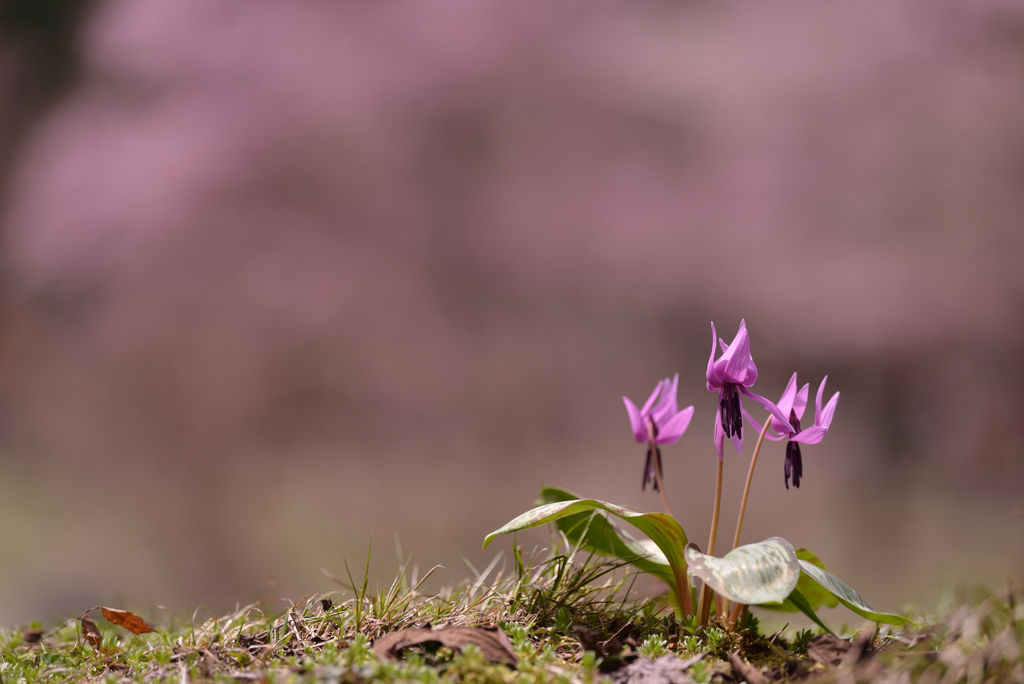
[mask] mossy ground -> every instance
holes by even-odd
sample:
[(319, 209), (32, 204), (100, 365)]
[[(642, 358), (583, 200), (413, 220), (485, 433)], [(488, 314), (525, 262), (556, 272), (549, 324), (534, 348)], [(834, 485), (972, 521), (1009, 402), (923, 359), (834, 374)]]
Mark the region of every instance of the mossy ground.
[[(0, 683), (43, 681), (166, 682), (208, 681), (337, 682), (459, 681), (473, 683), (595, 682), (609, 676), (625, 676), (616, 666), (637, 658), (656, 658), (669, 654), (688, 659), (705, 654), (686, 669), (685, 676), (697, 682), (738, 682), (741, 678), (729, 663), (729, 652), (737, 652), (758, 671), (746, 679), (830, 681), (1024, 682), (1021, 648), (1024, 634), (1024, 596), (1010, 585), (993, 594), (963, 594), (941, 618), (923, 618), (913, 629), (882, 629), (873, 635), (863, 656), (827, 665), (806, 657), (811, 631), (797, 629), (765, 634), (755, 618), (733, 633), (718, 626), (700, 630), (691, 622), (679, 622), (659, 599), (635, 600), (630, 593), (632, 578), (620, 564), (591, 560), (577, 564), (557, 552), (533, 564), (516, 557), (513, 574), (486, 582), (486, 575), (434, 595), (421, 594), (402, 571), (389, 587), (372, 593), (352, 582), (346, 591), (314, 596), (295, 604), (263, 603), (251, 605), (223, 617), (170, 621), (152, 634), (135, 636), (96, 617), (103, 639), (98, 650), (84, 642), (77, 619), (43, 633), (29, 629), (0, 630)], [(373, 640), (387, 633), (426, 624), (501, 625), (520, 660), (515, 668), (488, 662), (480, 650), (471, 646), (460, 652), (427, 646), (406, 650), (401, 661), (380, 661), (370, 650)], [(606, 648), (609, 638), (623, 645), (619, 656), (602, 658), (586, 648)]]

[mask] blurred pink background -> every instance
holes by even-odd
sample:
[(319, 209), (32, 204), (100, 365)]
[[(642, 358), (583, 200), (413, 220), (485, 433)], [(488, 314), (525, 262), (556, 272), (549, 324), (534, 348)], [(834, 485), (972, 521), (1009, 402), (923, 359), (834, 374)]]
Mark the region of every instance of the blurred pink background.
[[(397, 566), (393, 535), (424, 569), (441, 562), (438, 584), (469, 575), (454, 548), (480, 567), (511, 540), (480, 551), (482, 537), (531, 505), (542, 482), (647, 510), (659, 509), (658, 496), (640, 491), (644, 448), (633, 442), (620, 396), (642, 401), (660, 377), (680, 372), (680, 402), (697, 406), (690, 432), (664, 451), (669, 497), (691, 540), (706, 545), (715, 466), (711, 436), (716, 397), (703, 387), (712, 319), (728, 341), (745, 317), (761, 376), (754, 390), (777, 399), (790, 375), (843, 394), (827, 440), (805, 448), (802, 488), (783, 489), (782, 445), (769, 444), (759, 462), (744, 540), (780, 535), (811, 549), (879, 609), (935, 605), (942, 587), (956, 581), (995, 584), (1024, 569), (1024, 267), (1024, 7), (1011, 1), (877, 0), (855, 3), (634, 2), (453, 0), (444, 3), (202, 0), (5, 0), (0, 26), (0, 624), (63, 619), (97, 603), (223, 610), (259, 597), (305, 595), (334, 588), (319, 568), (343, 574), (343, 556), (360, 569), (373, 534), (372, 579), (390, 583)], [(730, 539), (752, 439), (745, 458), (727, 450), (723, 534)]]

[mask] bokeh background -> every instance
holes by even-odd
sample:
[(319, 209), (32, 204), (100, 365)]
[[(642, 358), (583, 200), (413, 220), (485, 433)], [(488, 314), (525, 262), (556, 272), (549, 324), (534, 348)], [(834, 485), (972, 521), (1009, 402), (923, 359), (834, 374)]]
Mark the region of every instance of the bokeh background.
[[(652, 511), (658, 497), (639, 492), (644, 448), (633, 443), (620, 396), (642, 401), (660, 377), (680, 372), (680, 402), (697, 406), (691, 430), (665, 453), (666, 478), (675, 511), (695, 542), (706, 544), (715, 465), (711, 436), (716, 397), (703, 387), (712, 319), (728, 341), (745, 317), (761, 376), (754, 390), (777, 399), (791, 373), (842, 394), (832, 431), (822, 444), (805, 448), (803, 487), (784, 490), (781, 445), (768, 445), (756, 473), (745, 541), (779, 534), (810, 548), (879, 609), (934, 604), (950, 582), (998, 583), (1024, 568), (1024, 25), (1024, 6), (1009, 0), (868, 0), (852, 3), (501, 1), (0, 0), (0, 624), (63, 619), (97, 603), (221, 610), (262, 597), (306, 595), (335, 588), (319, 568), (344, 574), (343, 557), (361, 568), (373, 535), (371, 581), (389, 582), (398, 566), (393, 536), (423, 569), (440, 562), (437, 583), (461, 580), (504, 548), (478, 549), (483, 536), (531, 505), (542, 482)], [(722, 534), (730, 539), (752, 439), (743, 458), (727, 450)]]

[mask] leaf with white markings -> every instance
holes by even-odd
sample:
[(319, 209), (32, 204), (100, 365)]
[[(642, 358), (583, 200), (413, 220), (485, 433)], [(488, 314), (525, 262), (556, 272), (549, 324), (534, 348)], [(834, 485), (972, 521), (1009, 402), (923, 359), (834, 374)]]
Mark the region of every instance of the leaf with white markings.
[[(795, 591), (799, 591), (807, 607), (813, 610), (823, 606), (831, 608), (838, 605), (838, 599), (829, 591), (816, 582), (805, 573), (801, 573)], [(805, 608), (799, 605), (790, 597), (781, 604), (770, 604), (762, 607), (772, 610), (783, 612), (806, 612)], [(798, 560), (808, 562), (826, 571), (826, 565), (812, 552), (806, 549), (795, 549)]]
[(702, 553), (692, 544), (686, 547), (685, 554), (691, 573), (699, 577), (718, 594), (733, 602), (751, 605), (782, 602), (792, 593), (800, 577), (800, 568), (796, 554), (791, 544), (783, 538), (775, 537), (756, 543), (738, 547), (719, 559)]

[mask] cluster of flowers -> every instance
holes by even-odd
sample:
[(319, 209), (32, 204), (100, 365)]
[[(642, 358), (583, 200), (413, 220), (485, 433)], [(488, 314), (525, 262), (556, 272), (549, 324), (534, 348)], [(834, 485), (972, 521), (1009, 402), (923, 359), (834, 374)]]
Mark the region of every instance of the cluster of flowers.
[[(595, 499), (586, 499), (556, 488), (542, 489), (542, 504), (516, 518), (485, 538), (485, 548), (495, 536), (555, 522), (568, 541), (593, 553), (615, 556), (665, 580), (681, 617), (693, 616), (701, 627), (709, 626), (713, 610), (718, 623), (731, 629), (742, 622), (749, 606), (800, 611), (826, 630), (815, 609), (840, 602), (867, 619), (894, 625), (907, 624), (908, 617), (873, 611), (855, 591), (829, 572), (814, 554), (778, 537), (740, 546), (743, 523), (756, 462), (765, 439), (787, 442), (783, 482), (799, 487), (803, 476), (801, 445), (820, 443), (830, 427), (840, 395), (836, 393), (822, 406), (827, 377), (822, 380), (817, 392), (813, 425), (801, 428), (809, 397), (809, 385), (799, 386), (794, 372), (777, 403), (750, 391), (759, 374), (752, 358), (746, 323), (742, 322), (731, 344), (719, 339), (712, 322), (713, 344), (706, 371), (707, 390), (719, 393), (712, 438), (718, 455), (713, 509), (706, 553), (693, 543), (671, 511), (662, 474), (661, 445), (677, 442), (689, 427), (695, 408), (690, 406), (680, 410), (677, 401), (679, 375), (661, 380), (641, 408), (623, 396), (635, 440), (648, 445), (642, 488), (650, 484), (661, 496), (665, 513), (641, 513)], [(715, 556), (722, 498), (723, 456), (727, 437), (742, 455), (744, 422), (759, 432), (750, 460), (730, 552), (721, 557)], [(595, 515), (613, 515), (632, 524), (650, 539), (640, 541), (606, 523), (590, 527)], [(762, 426), (744, 407), (743, 398), (760, 404), (769, 414)]]
[[(721, 462), (726, 437), (730, 438), (739, 454), (743, 452), (743, 422), (744, 418), (769, 439), (774, 441), (787, 440), (783, 479), (788, 490), (791, 477), (794, 487), (799, 487), (802, 474), (802, 460), (800, 444), (816, 444), (822, 440), (831, 424), (840, 393), (835, 393), (823, 408), (822, 402), (827, 376), (822, 380), (817, 393), (813, 425), (801, 430), (801, 422), (807, 405), (809, 384), (797, 389), (797, 374), (793, 375), (777, 403), (750, 391), (759, 374), (751, 355), (750, 343), (745, 321), (741, 321), (738, 332), (730, 345), (719, 337), (712, 322), (712, 347), (706, 371), (707, 389), (719, 394), (719, 404), (714, 426), (714, 444)], [(657, 445), (675, 443), (686, 432), (694, 412), (693, 405), (679, 411), (677, 401), (678, 373), (673, 378), (660, 381), (640, 409), (628, 397), (623, 398), (636, 441), (649, 444), (643, 478), (642, 489), (651, 483), (656, 491), (661, 491), (661, 455)], [(755, 401), (770, 413), (768, 421), (763, 427), (743, 408), (742, 397)], [(721, 346), (721, 356), (715, 360), (716, 344)]]

